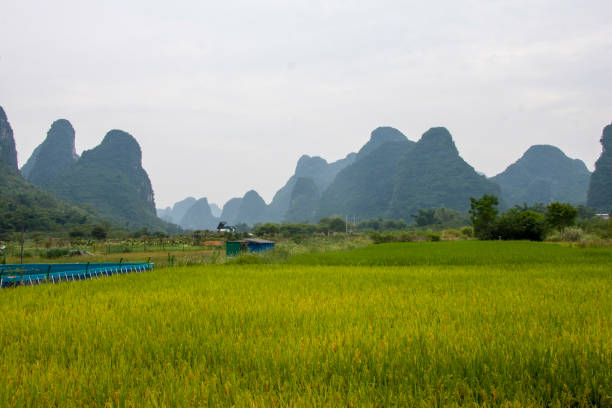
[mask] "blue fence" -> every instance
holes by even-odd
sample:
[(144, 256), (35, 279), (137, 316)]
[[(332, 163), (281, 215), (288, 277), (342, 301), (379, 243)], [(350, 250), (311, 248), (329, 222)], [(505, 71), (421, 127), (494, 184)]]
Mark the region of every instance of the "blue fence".
[(149, 271), (154, 269), (154, 263), (76, 263), (72, 264), (22, 264), (0, 265), (0, 288), (10, 287), (24, 285), (35, 285), (43, 283), (56, 283), (64, 281), (69, 281), (89, 279), (120, 274)]

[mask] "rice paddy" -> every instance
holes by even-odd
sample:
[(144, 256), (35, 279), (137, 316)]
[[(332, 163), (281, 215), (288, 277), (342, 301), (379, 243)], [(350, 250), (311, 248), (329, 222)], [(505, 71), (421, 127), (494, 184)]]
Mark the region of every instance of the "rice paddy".
[(0, 406), (394, 406), (612, 406), (612, 250), (571, 248), (548, 244), (467, 242), (387, 244), (348, 251), (298, 255), (279, 265), (218, 265), (183, 267), (84, 281), (4, 290), (0, 291)]

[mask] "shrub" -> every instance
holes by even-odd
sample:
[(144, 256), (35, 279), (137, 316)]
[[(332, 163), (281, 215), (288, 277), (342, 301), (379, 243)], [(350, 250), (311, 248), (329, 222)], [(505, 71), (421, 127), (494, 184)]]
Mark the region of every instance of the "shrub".
[(467, 237), (472, 237), (474, 236), (474, 232), (473, 227), (467, 226), (464, 227), (460, 229), (462, 230), (460, 230), (463, 235)]
[(524, 210), (519, 207), (515, 207), (502, 214), (496, 221), (493, 230), (494, 236), (498, 236), (505, 240), (524, 240), (541, 241), (545, 238), (547, 230), (546, 216), (531, 210)]
[(51, 258), (49, 259), (57, 258), (68, 255), (69, 251), (68, 249), (64, 248), (49, 248), (41, 255), (45, 258)]
[(584, 236), (583, 232), (580, 228), (576, 228), (570, 227), (569, 228), (565, 228), (565, 229), (561, 235), (561, 239), (564, 241), (573, 242), (577, 242), (582, 241)]

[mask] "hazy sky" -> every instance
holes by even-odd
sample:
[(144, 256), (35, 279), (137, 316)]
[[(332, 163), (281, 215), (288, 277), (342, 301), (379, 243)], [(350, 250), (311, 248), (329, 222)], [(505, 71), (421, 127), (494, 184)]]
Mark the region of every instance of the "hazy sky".
[(319, 155), (332, 162), (361, 147), (377, 125), (394, 126), (415, 141), (431, 126), (448, 127), (463, 158), (490, 177), (502, 171), (533, 144), (555, 144), (571, 157), (583, 159), (591, 170), (601, 150), (599, 139), (602, 128), (612, 120), (612, 0), (410, 1), (179, 1), (134, 1), (0, 0), (0, 99), (14, 130), (21, 167), (44, 137), (53, 120), (66, 117), (76, 129), (77, 152), (95, 147), (109, 129), (123, 129), (138, 139), (143, 151), (143, 164), (153, 183), (158, 207), (164, 207), (190, 195), (220, 204), (255, 188), (268, 203), (293, 172), (297, 160), (302, 154)]

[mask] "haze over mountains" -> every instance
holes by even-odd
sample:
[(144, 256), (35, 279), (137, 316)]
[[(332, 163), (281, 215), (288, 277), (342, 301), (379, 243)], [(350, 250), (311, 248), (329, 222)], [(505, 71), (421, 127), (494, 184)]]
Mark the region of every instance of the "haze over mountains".
[[(417, 140), (411, 140), (394, 127), (379, 127), (372, 132), (368, 141), (357, 153), (350, 153), (343, 159), (330, 163), (321, 157), (304, 155), (298, 161), (294, 172), (268, 205), (255, 190), (249, 190), (243, 196), (231, 199), (221, 208), (211, 205), (206, 198), (189, 197), (168, 208), (156, 210), (151, 181), (142, 166), (142, 152), (135, 138), (122, 130), (110, 130), (97, 147), (86, 151), (79, 157), (75, 149), (75, 130), (67, 119), (59, 119), (52, 123), (45, 139), (35, 150), (21, 170), (24, 177), (34, 185), (53, 194), (47, 201), (55, 201), (55, 205), (94, 219), (105, 219), (122, 228), (130, 230), (146, 227), (153, 231), (173, 231), (179, 225), (185, 229), (214, 229), (220, 220), (235, 224), (254, 224), (268, 222), (317, 222), (321, 217), (348, 216), (360, 219), (386, 218), (401, 219), (410, 222), (418, 209), (445, 208), (465, 212), (469, 206), (469, 198), (490, 194), (499, 196), (503, 207), (559, 201), (585, 205), (588, 191), (589, 205), (601, 211), (608, 211), (612, 204), (610, 181), (612, 177), (611, 150), (612, 126), (605, 127), (602, 137), (603, 153), (592, 176), (582, 161), (569, 158), (555, 146), (539, 145), (530, 147), (522, 157), (497, 176), (487, 179), (462, 159), (448, 130), (442, 127), (431, 128)], [(40, 193), (17, 173), (17, 157), (13, 133), (4, 110), (0, 109), (0, 156), (4, 169), (4, 189), (16, 183), (32, 194)], [(70, 207), (54, 197), (80, 207)], [(3, 198), (11, 195), (3, 191)]]
[(586, 194), (591, 174), (581, 160), (568, 158), (559, 148), (548, 145), (536, 145), (527, 150), (522, 157), (497, 176), (487, 179), (462, 159), (448, 130), (440, 127), (430, 129), (416, 142), (410, 140), (396, 128), (380, 127), (373, 131), (368, 142), (356, 153), (350, 153), (343, 159), (331, 164), (319, 157), (302, 156), (298, 161), (295, 172), (275, 195), (271, 203), (266, 206), (264, 200), (254, 191), (249, 191), (244, 197), (228, 200), (219, 219), (234, 224), (240, 223), (253, 224), (267, 222), (315, 222), (321, 218), (333, 216), (348, 216), (360, 219), (386, 218), (401, 219), (410, 222), (418, 209), (445, 208), (465, 212), (469, 207), (469, 198), (490, 194), (498, 196), (503, 208), (519, 205), (561, 201), (578, 205), (586, 203)]

